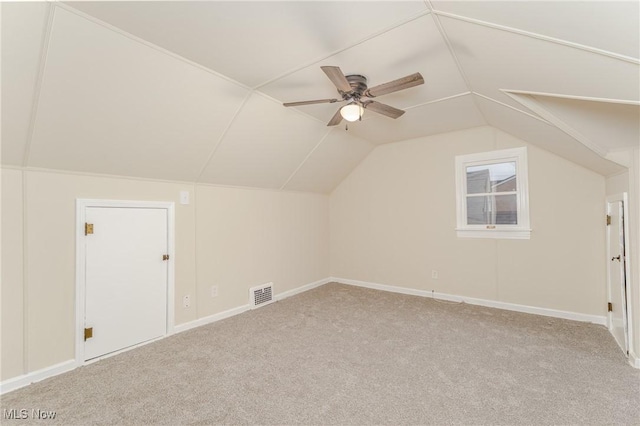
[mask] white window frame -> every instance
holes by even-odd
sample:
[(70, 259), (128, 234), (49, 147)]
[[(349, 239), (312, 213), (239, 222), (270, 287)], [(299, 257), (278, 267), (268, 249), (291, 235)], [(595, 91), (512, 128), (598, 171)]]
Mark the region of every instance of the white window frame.
[[(456, 174), (456, 184), (457, 236), (464, 238), (526, 239), (530, 239), (531, 230), (530, 225), (528, 182), (527, 151), (525, 147), (479, 153), (456, 156), (455, 160)], [(467, 186), (466, 171), (468, 167), (507, 162), (516, 162), (517, 225), (511, 225), (497, 224), (493, 225), (481, 224), (471, 225), (467, 224)]]

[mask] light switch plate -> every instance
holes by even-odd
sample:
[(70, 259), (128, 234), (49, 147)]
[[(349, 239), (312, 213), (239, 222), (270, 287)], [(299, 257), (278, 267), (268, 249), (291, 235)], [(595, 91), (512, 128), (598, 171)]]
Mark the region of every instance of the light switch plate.
[(180, 191), (180, 204), (184, 205), (188, 205), (190, 201), (189, 200), (189, 191)]

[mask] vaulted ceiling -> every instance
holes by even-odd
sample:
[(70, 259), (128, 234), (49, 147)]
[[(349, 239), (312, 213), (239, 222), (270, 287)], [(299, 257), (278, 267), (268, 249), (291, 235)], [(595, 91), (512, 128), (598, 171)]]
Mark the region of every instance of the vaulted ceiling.
[[(376, 145), (488, 124), (607, 176), (621, 169), (616, 154), (640, 144), (640, 2), (428, 1), (340, 1), (239, 2), (177, 1), (2, 3), (2, 164), (7, 165), (217, 184), (329, 193)], [(426, 84), (380, 97), (382, 102), (407, 110), (397, 121), (366, 110), (362, 121), (333, 127), (325, 126), (340, 104), (319, 104), (286, 109), (281, 102), (340, 97), (321, 69), (323, 65), (339, 66), (344, 72), (366, 75), (370, 87), (420, 71)]]

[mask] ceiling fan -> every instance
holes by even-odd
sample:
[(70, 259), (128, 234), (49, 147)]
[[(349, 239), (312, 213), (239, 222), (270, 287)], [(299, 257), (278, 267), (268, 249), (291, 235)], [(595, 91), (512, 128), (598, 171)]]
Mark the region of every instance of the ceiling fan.
[(344, 119), (351, 122), (361, 119), (363, 112), (367, 109), (394, 119), (399, 117), (406, 111), (366, 98), (373, 98), (423, 84), (424, 80), (420, 73), (415, 73), (371, 88), (367, 88), (367, 78), (359, 74), (344, 75), (340, 68), (335, 66), (322, 66), (321, 68), (336, 87), (342, 99), (324, 99), (283, 103), (285, 107), (299, 106), (324, 103), (348, 102), (348, 104), (340, 108), (328, 122), (327, 126), (336, 126)]

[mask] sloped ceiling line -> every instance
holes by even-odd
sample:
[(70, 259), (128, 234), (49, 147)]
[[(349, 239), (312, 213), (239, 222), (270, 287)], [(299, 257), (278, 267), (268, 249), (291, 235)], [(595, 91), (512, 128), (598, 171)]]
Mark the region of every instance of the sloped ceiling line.
[(510, 105), (492, 98), (490, 97), (477, 92), (471, 92), (475, 95), (490, 101), (501, 105), (505, 107), (507, 107), (513, 110), (531, 117), (535, 119), (545, 123), (546, 124), (552, 124), (543, 118), (539, 116), (533, 114), (522, 110)]
[(627, 56), (605, 50), (560, 39), (514, 28), (502, 25), (492, 23), (443, 11), (433, 10), (433, 16), (443, 16), (465, 22), (486, 27), (529, 37), (553, 43), (598, 54), (634, 64), (640, 64), (640, 59)]
[[(473, 89), (468, 78), (467, 77), (455, 51), (447, 34), (439, 19), (438, 14), (432, 13), (431, 15), (434, 22), (445, 43), (462, 78), (469, 92), (473, 93)], [(486, 124), (488, 122), (484, 113), (478, 104), (475, 97), (472, 97), (473, 102)], [(432, 11), (435, 12), (430, 0), (425, 0)]]
[(321, 144), (326, 140), (330, 133), (335, 129), (329, 128), (324, 134), (319, 141), (307, 155), (298, 166), (286, 180), (280, 188), (280, 190), (284, 190), (293, 177), (295, 176)]
[[(482, 5), (450, 9), (438, 0), (423, 0), (401, 10), (391, 3), (369, 17), (365, 9), (360, 17), (359, 31), (354, 33), (350, 16), (340, 22), (342, 27), (336, 26), (334, 13), (326, 14), (324, 24), (311, 28), (301, 25), (301, 17), (317, 20), (314, 8), (285, 10), (285, 26), (272, 27), (284, 37), (271, 37), (256, 45), (256, 34), (251, 27), (241, 35), (256, 47), (253, 53), (264, 53), (263, 57), (281, 65), (271, 68), (256, 67), (254, 75), (243, 77), (245, 54), (238, 55), (239, 49), (221, 50), (220, 54), (207, 43), (207, 37), (187, 38), (199, 53), (212, 53), (220, 61), (199, 61), (207, 55), (193, 56), (200, 63), (193, 62), (190, 50), (167, 42), (167, 37), (152, 37), (158, 34), (168, 34), (166, 25), (144, 26), (146, 22), (156, 20), (155, 11), (154, 2), (147, 3), (149, 8), (118, 9), (112, 16), (108, 9), (75, 9), (75, 3), (52, 3), (40, 8), (37, 17), (32, 19), (39, 31), (28, 40), (29, 76), (23, 79), (31, 84), (28, 95), (22, 97), (20, 141), (15, 143), (15, 164), (22, 164), (25, 169), (35, 166), (82, 169), (81, 154), (67, 162), (54, 158), (55, 151), (66, 152), (62, 147), (104, 146), (100, 124), (82, 127), (83, 120), (73, 120), (81, 110), (81, 101), (93, 87), (100, 87), (102, 82), (127, 82), (126, 76), (108, 74), (110, 68), (84, 83), (83, 76), (92, 74), (87, 72), (72, 74), (74, 57), (83, 65), (103, 56), (118, 71), (128, 58), (127, 54), (146, 49), (151, 58), (139, 54), (141, 75), (134, 74), (138, 81), (146, 83), (148, 75), (163, 77), (162, 68), (153, 64), (167, 65), (166, 75), (179, 84), (170, 87), (163, 99), (180, 101), (194, 107), (183, 112), (174, 108), (150, 108), (140, 132), (135, 134), (135, 144), (123, 144), (122, 151), (143, 146), (163, 135), (172, 135), (156, 117), (167, 119), (167, 111), (177, 113), (179, 120), (165, 120), (178, 125), (165, 127), (176, 132), (177, 138), (165, 140), (167, 151), (150, 161), (144, 173), (138, 171), (147, 166), (142, 155), (129, 169), (115, 167), (121, 161), (108, 159), (97, 161), (93, 170), (125, 175), (139, 173), (151, 178), (171, 175), (168, 170), (179, 170), (179, 178), (199, 183), (256, 186), (284, 190), (330, 191), (343, 173), (365, 155), (365, 142), (372, 145), (485, 124), (509, 132), (519, 138), (531, 142), (602, 174), (609, 173), (610, 168), (602, 158), (615, 150), (614, 137), (592, 131), (594, 113), (590, 115), (589, 110), (577, 108), (568, 112), (526, 90), (530, 88), (542, 92), (566, 92), (621, 99), (593, 99), (550, 93), (538, 93), (544, 96), (551, 96), (639, 105), (638, 101), (623, 101), (637, 94), (637, 81), (633, 78), (640, 62), (632, 48), (625, 48), (629, 35), (625, 32), (638, 26), (632, 19), (620, 37), (614, 37), (616, 27), (595, 31), (591, 24), (603, 22), (600, 12), (614, 10), (610, 3), (597, 10), (587, 5), (576, 14), (560, 12), (575, 9), (549, 6), (537, 8), (535, 16), (529, 17), (519, 5), (513, 6), (512, 20), (504, 18), (504, 8), (499, 5), (485, 13)], [(281, 103), (298, 87), (311, 93), (313, 77), (295, 74), (309, 68), (306, 74), (317, 73), (316, 64), (333, 60), (344, 69), (368, 61), (388, 67), (381, 71), (382, 76), (391, 76), (393, 68), (421, 64), (418, 68), (432, 74), (421, 96), (400, 98), (402, 108), (411, 112), (397, 122), (371, 114), (364, 117), (367, 125), (345, 133), (343, 128), (327, 128), (318, 106), (287, 109)], [(189, 30), (194, 16), (204, 16), (192, 2), (184, 2), (171, 11), (185, 9), (185, 19), (181, 22), (179, 14), (165, 13), (164, 17), (176, 26), (169, 28)], [(119, 103), (114, 101), (108, 107), (90, 114), (115, 124), (111, 128), (126, 129), (132, 114), (120, 114)], [(558, 70), (548, 80), (533, 74), (533, 67), (521, 66), (520, 53), (545, 62), (549, 70)], [(146, 99), (145, 94), (162, 94), (154, 80), (139, 91), (122, 91), (123, 100)], [(585, 77), (571, 91), (565, 78), (571, 74), (561, 68), (562, 63), (575, 72), (584, 70)], [(219, 40), (239, 32), (234, 20), (230, 19), (231, 25), (224, 30), (207, 32), (192, 31), (190, 35), (221, 34)], [(298, 40), (286, 53), (281, 40), (297, 40), (298, 35), (317, 37), (323, 42), (316, 45)], [(196, 129), (183, 136), (184, 141), (194, 140), (194, 150), (184, 153), (184, 165), (172, 161), (189, 145), (180, 140), (181, 127), (185, 130)], [(610, 106), (597, 116), (602, 129), (612, 126), (606, 117), (619, 116)], [(513, 95), (536, 103), (551, 116), (548, 121)], [(95, 35), (92, 30), (105, 36), (103, 44), (93, 44), (91, 36), (73, 40), (84, 34)], [(504, 64), (487, 60), (499, 58), (501, 41), (512, 55), (502, 54)], [(254, 170), (250, 167), (254, 162), (273, 163), (274, 167)], [(125, 45), (120, 55), (107, 56), (108, 48)], [(74, 26), (64, 33), (65, 24), (77, 24), (84, 32), (73, 33)], [(238, 7), (231, 16), (241, 18), (246, 11)], [(218, 171), (226, 167), (240, 172), (227, 175)], [(582, 13), (591, 18), (586, 25), (577, 19)], [(116, 34), (134, 42), (116, 43)], [(234, 58), (239, 61), (237, 67), (223, 68), (221, 64), (235, 63)], [(238, 176), (256, 172), (253, 181)], [(271, 15), (253, 14), (268, 23)], [(582, 68), (571, 67), (574, 54)], [(584, 138), (596, 143), (596, 150), (584, 143)], [(154, 169), (158, 159), (169, 164)], [(606, 43), (597, 43), (609, 34), (613, 38)], [(179, 90), (183, 80), (191, 92)], [(612, 77), (603, 79), (608, 68), (612, 68)], [(326, 80), (319, 82), (329, 89), (333, 86)], [(77, 90), (71, 99), (67, 86)], [(291, 132), (289, 128), (299, 126), (303, 131)], [(86, 50), (70, 50), (78, 44)], [(189, 84), (191, 73), (199, 75)], [(214, 107), (220, 106), (220, 112), (212, 113)], [(425, 124), (427, 116), (435, 124)], [(208, 11), (220, 15), (214, 7)], [(204, 28), (216, 28), (205, 22)], [(200, 70), (206, 73), (200, 82)], [(88, 15), (93, 10), (105, 12)], [(612, 16), (622, 15), (618, 9)], [(59, 45), (59, 39), (69, 43)], [(548, 143), (557, 140), (558, 146)], [(150, 31), (136, 31), (143, 27)], [(627, 122), (636, 124), (632, 117)], [(268, 85), (277, 80), (273, 88)], [(538, 46), (541, 53), (535, 55)], [(17, 60), (15, 68), (20, 71)]]
[(313, 65), (321, 62), (329, 58), (354, 47), (364, 43), (372, 39), (395, 29), (431, 13), (428, 9), (419, 13), (406, 19), (402, 20), (383, 29), (373, 33), (356, 42), (341, 48), (328, 54), (298, 66), (289, 70), (282, 74), (257, 85), (252, 89), (257, 90), (272, 83)]
[(602, 98), (586, 96), (569, 95), (565, 94), (543, 92), (531, 91), (518, 90), (512, 89), (499, 89), (505, 93), (509, 93), (519, 95), (523, 95), (540, 96), (551, 97), (575, 100), (588, 101), (602, 102), (618, 104), (623, 104), (640, 106), (640, 101), (632, 100), (616, 99)]
[[(305, 117), (313, 120), (317, 122), (325, 124), (325, 122), (314, 116), (298, 108), (288, 108), (292, 111)], [(254, 90), (253, 93), (271, 101), (285, 108), (280, 100), (276, 99), (269, 95), (263, 92), (258, 90)]]
[(467, 91), (465, 92), (464, 92), (449, 96), (418, 104), (410, 106), (404, 108), (405, 110), (409, 110), (423, 106), (437, 103), (449, 100), (468, 95), (473, 93), (474, 92)]
[(35, 126), (40, 98), (40, 94), (44, 77), (50, 38), (52, 30), (55, 11), (53, 6), (48, 5), (45, 20), (45, 29), (43, 35), (40, 51), (40, 55), (38, 71), (35, 83), (30, 117), (27, 138), (25, 145), (23, 159), (23, 167), (28, 167), (32, 142)]
[(607, 154), (607, 150), (603, 149), (588, 138), (544, 108), (534, 100), (525, 95), (513, 94), (506, 90), (502, 90), (505, 94), (543, 117), (557, 128), (578, 141), (599, 155), (606, 158)]
[(234, 113), (231, 119), (213, 147), (207, 159), (199, 171), (195, 180), (195, 183), (199, 183), (203, 174), (208, 166), (225, 137), (247, 102), (250, 99), (254, 92), (250, 90)]
[(233, 84), (246, 90), (252, 90), (251, 88), (241, 83), (200, 64), (171, 51), (132, 34), (120, 28), (110, 24), (102, 20), (63, 3), (56, 2), (55, 6), (63, 9), (78, 16), (103, 27), (138, 43), (181, 61)]

